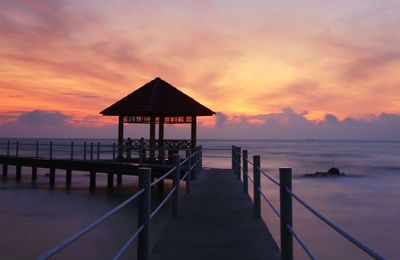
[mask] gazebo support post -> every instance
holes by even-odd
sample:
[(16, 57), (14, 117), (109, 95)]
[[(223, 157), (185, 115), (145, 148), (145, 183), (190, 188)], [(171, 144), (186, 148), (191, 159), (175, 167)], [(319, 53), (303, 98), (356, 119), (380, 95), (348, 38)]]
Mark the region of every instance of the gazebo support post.
[(196, 145), (197, 133), (197, 118), (196, 116), (192, 116), (191, 121), (191, 148), (194, 149), (195, 149), (197, 144)]
[(155, 116), (151, 116), (150, 123), (150, 159), (152, 162), (155, 158), (155, 142), (156, 120)]
[(123, 115), (119, 115), (118, 118), (118, 151), (117, 160), (122, 160), (123, 158), (123, 136), (124, 128)]
[(159, 121), (159, 159), (160, 159), (163, 164), (164, 162), (165, 155), (164, 144), (164, 124), (165, 118), (164, 116), (160, 116)]

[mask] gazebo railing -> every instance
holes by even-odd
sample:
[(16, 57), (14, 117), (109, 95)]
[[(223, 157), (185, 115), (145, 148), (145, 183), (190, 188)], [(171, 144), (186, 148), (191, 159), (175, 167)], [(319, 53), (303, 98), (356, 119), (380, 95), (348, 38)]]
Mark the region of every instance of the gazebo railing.
[[(191, 140), (175, 139), (167, 139), (162, 141), (162, 145), (159, 139), (156, 139), (154, 144), (154, 148), (163, 146), (166, 149), (188, 149), (192, 147), (192, 144)], [(130, 147), (133, 149), (140, 149), (140, 147), (144, 147), (145, 149), (149, 149), (151, 148), (151, 144), (149, 139), (125, 139), (123, 143), (124, 143), (124, 147)]]

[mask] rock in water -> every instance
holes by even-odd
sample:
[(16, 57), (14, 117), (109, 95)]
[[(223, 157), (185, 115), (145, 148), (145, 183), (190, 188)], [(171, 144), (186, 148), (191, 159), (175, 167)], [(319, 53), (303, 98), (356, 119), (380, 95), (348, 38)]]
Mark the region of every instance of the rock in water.
[(345, 176), (345, 173), (340, 171), (338, 168), (334, 167), (332, 167), (326, 172), (316, 172), (313, 174), (305, 174), (304, 177), (321, 177), (338, 176)]

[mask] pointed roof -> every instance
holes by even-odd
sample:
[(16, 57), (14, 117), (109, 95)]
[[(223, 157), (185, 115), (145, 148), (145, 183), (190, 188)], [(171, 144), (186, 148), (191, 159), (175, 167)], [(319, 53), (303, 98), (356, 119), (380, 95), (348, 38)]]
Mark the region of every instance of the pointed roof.
[(216, 113), (182, 92), (167, 82), (158, 77), (147, 83), (127, 96), (100, 112), (103, 116), (120, 116), (118, 115), (127, 116), (210, 116)]

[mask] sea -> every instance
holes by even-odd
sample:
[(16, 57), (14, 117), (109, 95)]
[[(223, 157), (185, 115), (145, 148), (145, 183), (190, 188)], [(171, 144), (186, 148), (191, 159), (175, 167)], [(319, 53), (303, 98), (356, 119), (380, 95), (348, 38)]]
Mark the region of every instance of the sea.
[[(231, 150), (232, 144), (248, 151), (250, 163), (254, 155), (260, 155), (262, 171), (275, 180), (279, 180), (279, 168), (290, 167), (293, 173), (293, 192), (324, 216), (364, 243), (389, 259), (400, 259), (400, 176), (400, 141), (359, 141), (321, 140), (310, 139), (306, 140), (199, 140), (199, 144), (203, 146), (203, 167), (212, 168), (231, 168)], [(0, 185), (0, 259), (32, 259), (114, 207), (127, 198), (137, 190), (137, 177), (124, 177), (123, 185), (110, 194), (106, 188), (106, 176), (98, 176), (96, 194), (88, 193), (88, 174), (84, 172), (73, 174), (72, 189), (65, 189), (63, 179), (65, 172), (56, 172), (56, 185), (54, 189), (48, 189), (48, 169), (39, 169), (37, 183), (32, 183), (30, 179), (30, 170), (23, 168), (22, 182), (15, 182), (15, 170), (10, 166), (7, 178), (2, 178)], [(293, 228), (312, 253), (319, 259), (370, 259), (370, 257), (316, 217), (296, 201), (293, 201)], [(135, 209), (127, 208), (72, 245), (53, 259), (69, 259), (73, 256), (78, 259), (109, 259), (137, 228)], [(53, 158), (66, 158), (70, 157), (71, 141), (74, 141), (74, 158), (83, 158), (83, 142), (87, 143), (86, 152), (87, 159), (94, 158), (106, 159), (112, 157), (114, 139), (56, 139), (52, 140), (40, 139), (39, 144), (39, 156), (49, 156), (49, 148), (52, 141)], [(262, 198), (262, 217), (279, 246), (279, 219), (267, 203)], [(261, 184), (263, 192), (275, 207), (279, 209), (279, 188), (266, 177), (262, 177)], [(19, 139), (19, 156), (36, 154), (36, 139)], [(304, 177), (305, 174), (326, 171), (334, 166), (346, 174), (339, 177)], [(295, 259), (309, 259), (295, 240), (294, 249)], [(169, 211), (162, 214), (154, 228), (159, 234), (166, 221)], [(0, 139), (0, 154), (7, 154), (7, 139)], [(17, 139), (9, 140), (9, 154), (15, 153)], [(248, 174), (252, 177), (252, 169), (250, 164)], [(101, 145), (97, 156), (97, 142)], [(251, 197), (252, 189), (250, 184), (249, 192)]]

